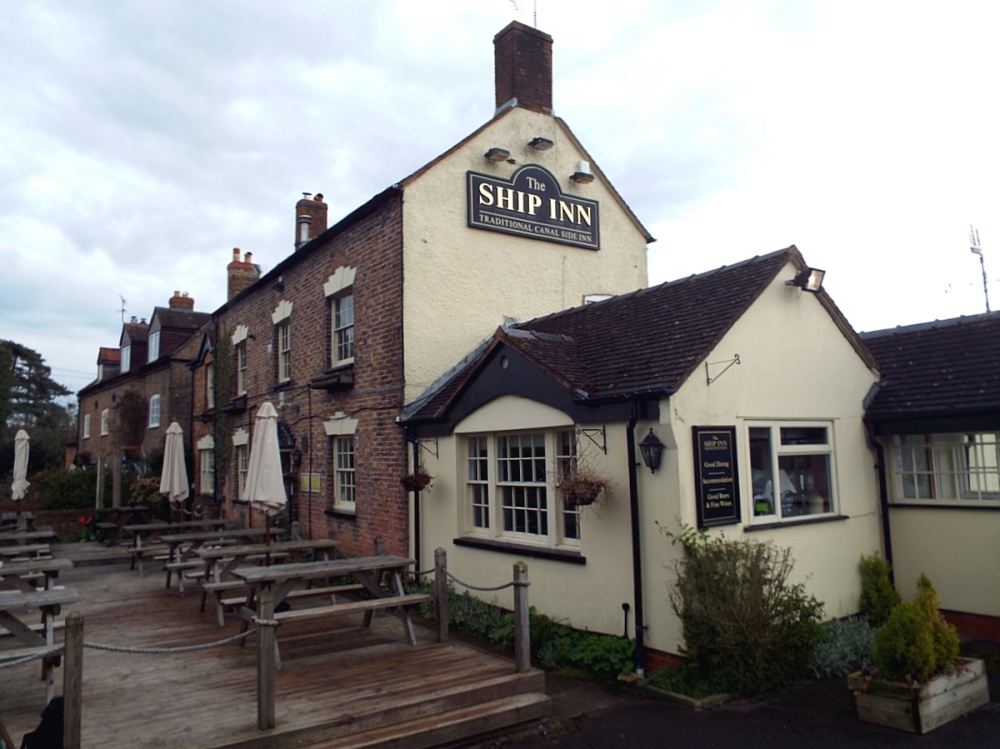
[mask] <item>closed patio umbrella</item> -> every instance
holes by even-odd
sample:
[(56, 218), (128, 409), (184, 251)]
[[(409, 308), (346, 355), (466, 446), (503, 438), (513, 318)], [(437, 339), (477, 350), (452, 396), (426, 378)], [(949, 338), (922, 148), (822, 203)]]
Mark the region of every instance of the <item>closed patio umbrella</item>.
[(268, 400), (260, 406), (257, 413), (248, 464), (247, 475), (242, 500), (248, 502), (252, 508), (264, 513), (266, 521), (266, 542), (270, 543), (270, 518), (285, 509), (287, 501), (281, 466), (277, 424), (278, 415), (273, 405)]
[(189, 497), (189, 485), (184, 456), (183, 431), (179, 424), (175, 421), (170, 424), (166, 432), (164, 458), (159, 491), (167, 496), (171, 507), (176, 515), (180, 514), (184, 500)]
[[(29, 483), (26, 478), (30, 443), (29, 434), (23, 429), (19, 429), (15, 437), (15, 456), (13, 472), (12, 493), (12, 499), (18, 501), (25, 498)], [(17, 511), (17, 525), (21, 527), (22, 519), (20, 509)]]

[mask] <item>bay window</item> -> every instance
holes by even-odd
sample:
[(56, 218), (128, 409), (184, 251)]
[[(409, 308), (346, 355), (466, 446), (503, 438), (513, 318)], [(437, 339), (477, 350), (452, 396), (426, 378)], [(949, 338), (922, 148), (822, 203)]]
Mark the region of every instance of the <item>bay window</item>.
[(1000, 432), (903, 435), (894, 437), (892, 446), (893, 494), (894, 501), (977, 502), (988, 501), (1000, 502)]

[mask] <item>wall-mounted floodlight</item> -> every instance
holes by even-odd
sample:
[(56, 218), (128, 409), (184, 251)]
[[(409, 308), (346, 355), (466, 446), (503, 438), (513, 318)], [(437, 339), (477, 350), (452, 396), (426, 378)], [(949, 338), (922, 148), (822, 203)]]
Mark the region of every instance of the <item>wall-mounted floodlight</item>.
[(554, 146), (554, 142), (550, 139), (538, 136), (532, 139), (528, 144), (531, 148), (540, 151), (545, 151), (550, 149)]
[(826, 271), (808, 267), (801, 270), (793, 280), (786, 281), (786, 285), (798, 287), (803, 290), (815, 293), (820, 291)]
[(594, 181), (594, 175), (590, 171), (590, 165), (588, 161), (578, 161), (577, 171), (569, 177), (571, 180), (579, 184), (587, 184)]
[(510, 158), (510, 154), (509, 150), (497, 147), (491, 147), (485, 154), (485, 158), (490, 161), (496, 163), (504, 161)]

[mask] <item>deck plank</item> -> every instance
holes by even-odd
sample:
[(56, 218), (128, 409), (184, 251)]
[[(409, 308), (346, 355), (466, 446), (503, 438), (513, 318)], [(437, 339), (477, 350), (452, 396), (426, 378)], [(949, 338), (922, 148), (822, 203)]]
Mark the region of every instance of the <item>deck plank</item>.
[[(172, 655), (133, 655), (85, 648), (84, 667), (82, 744), (110, 749), (142, 747), (195, 746), (205, 749), (249, 745), (265, 736), (272, 747), (294, 746), (294, 737), (310, 727), (339, 723), (348, 724), (376, 708), (388, 708), (514, 672), (511, 661), (456, 643), (436, 644), (432, 630), (417, 626), (418, 646), (408, 646), (397, 617), (375, 618), (370, 629), (360, 627), (360, 615), (341, 618), (291, 622), (278, 627), (283, 666), (275, 678), (277, 728), (264, 732), (256, 730), (256, 637), (251, 635), (245, 648), (232, 644), (212, 649)], [(213, 610), (199, 613), (200, 596), (183, 596), (164, 588), (158, 576), (141, 577), (126, 564), (79, 566), (59, 579), (80, 594), (78, 602), (63, 612), (80, 611), (85, 616), (84, 642), (135, 647), (179, 647), (217, 641), (237, 633), (240, 625), (235, 617), (220, 629)], [(37, 725), (45, 693), (34, 666), (6, 669), (0, 679), (0, 710), (15, 742)], [(61, 668), (56, 671), (57, 693), (61, 690)]]

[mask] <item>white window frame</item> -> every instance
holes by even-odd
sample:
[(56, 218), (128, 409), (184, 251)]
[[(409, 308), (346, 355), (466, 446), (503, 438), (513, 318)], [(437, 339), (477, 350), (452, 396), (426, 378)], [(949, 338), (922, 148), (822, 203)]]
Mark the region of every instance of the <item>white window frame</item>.
[(120, 358), (120, 372), (125, 373), (130, 371), (131, 345), (129, 344), (121, 347)]
[(249, 445), (245, 443), (234, 446), (235, 457), (234, 462), (237, 479), (237, 497), (243, 498), (246, 486), (248, 470)]
[(109, 426), (110, 418), (109, 409), (104, 409), (101, 413), (100, 436), (107, 436), (109, 433)]
[[(522, 431), (465, 434), (465, 532), (469, 536), (551, 548), (579, 548), (581, 534), (580, 509), (566, 506), (556, 479), (567, 462), (577, 457), (575, 429), (531, 429)], [(524, 456), (525, 448), (532, 455)]]
[(236, 356), (237, 388), (237, 395), (245, 395), (247, 392), (247, 357), (246, 340), (237, 343), (235, 352)]
[(91, 427), (91, 415), (85, 413), (83, 423), (83, 432), (82, 436), (85, 440), (90, 437)]
[(215, 484), (215, 453), (214, 448), (199, 449), (199, 467), (200, 479), (199, 488), (201, 494), (214, 494)]
[(160, 354), (160, 331), (159, 330), (150, 333), (148, 339), (148, 361), (152, 362), (159, 358)]
[(205, 367), (206, 395), (206, 405), (208, 409), (215, 409), (215, 368), (213, 362), (208, 362)]
[(291, 333), (290, 320), (286, 319), (276, 324), (276, 331), (278, 358), (278, 382), (286, 382), (291, 380)]
[(340, 435), (332, 437), (331, 453), (333, 460), (333, 507), (339, 511), (352, 512), (356, 511), (356, 440), (354, 435)]
[(1000, 505), (1000, 432), (986, 431), (940, 433), (894, 436), (890, 447), (892, 474), (892, 503), (969, 506)]
[(152, 429), (160, 427), (161, 409), (161, 399), (159, 394), (153, 394), (149, 400), (149, 405), (148, 428)]
[(331, 347), (330, 360), (331, 367), (348, 364), (354, 361), (354, 334), (355, 330), (354, 301), (352, 290), (348, 291), (333, 298), (330, 303)]
[[(743, 450), (743, 463), (747, 468), (744, 475), (744, 496), (748, 498), (745, 517), (749, 518), (751, 524), (763, 524), (779, 522), (794, 522), (835, 515), (838, 509), (836, 458), (834, 422), (830, 420), (753, 420), (744, 423), (745, 446)], [(788, 462), (816, 456), (826, 457), (827, 493), (822, 492), (823, 487), (808, 483), (816, 477), (802, 466), (797, 473), (791, 469)], [(769, 429), (770, 458), (765, 475), (757, 475), (756, 457), (751, 436), (756, 429)], [(798, 430), (825, 430), (826, 439), (823, 443), (783, 444), (784, 430), (788, 430), (789, 438)]]

